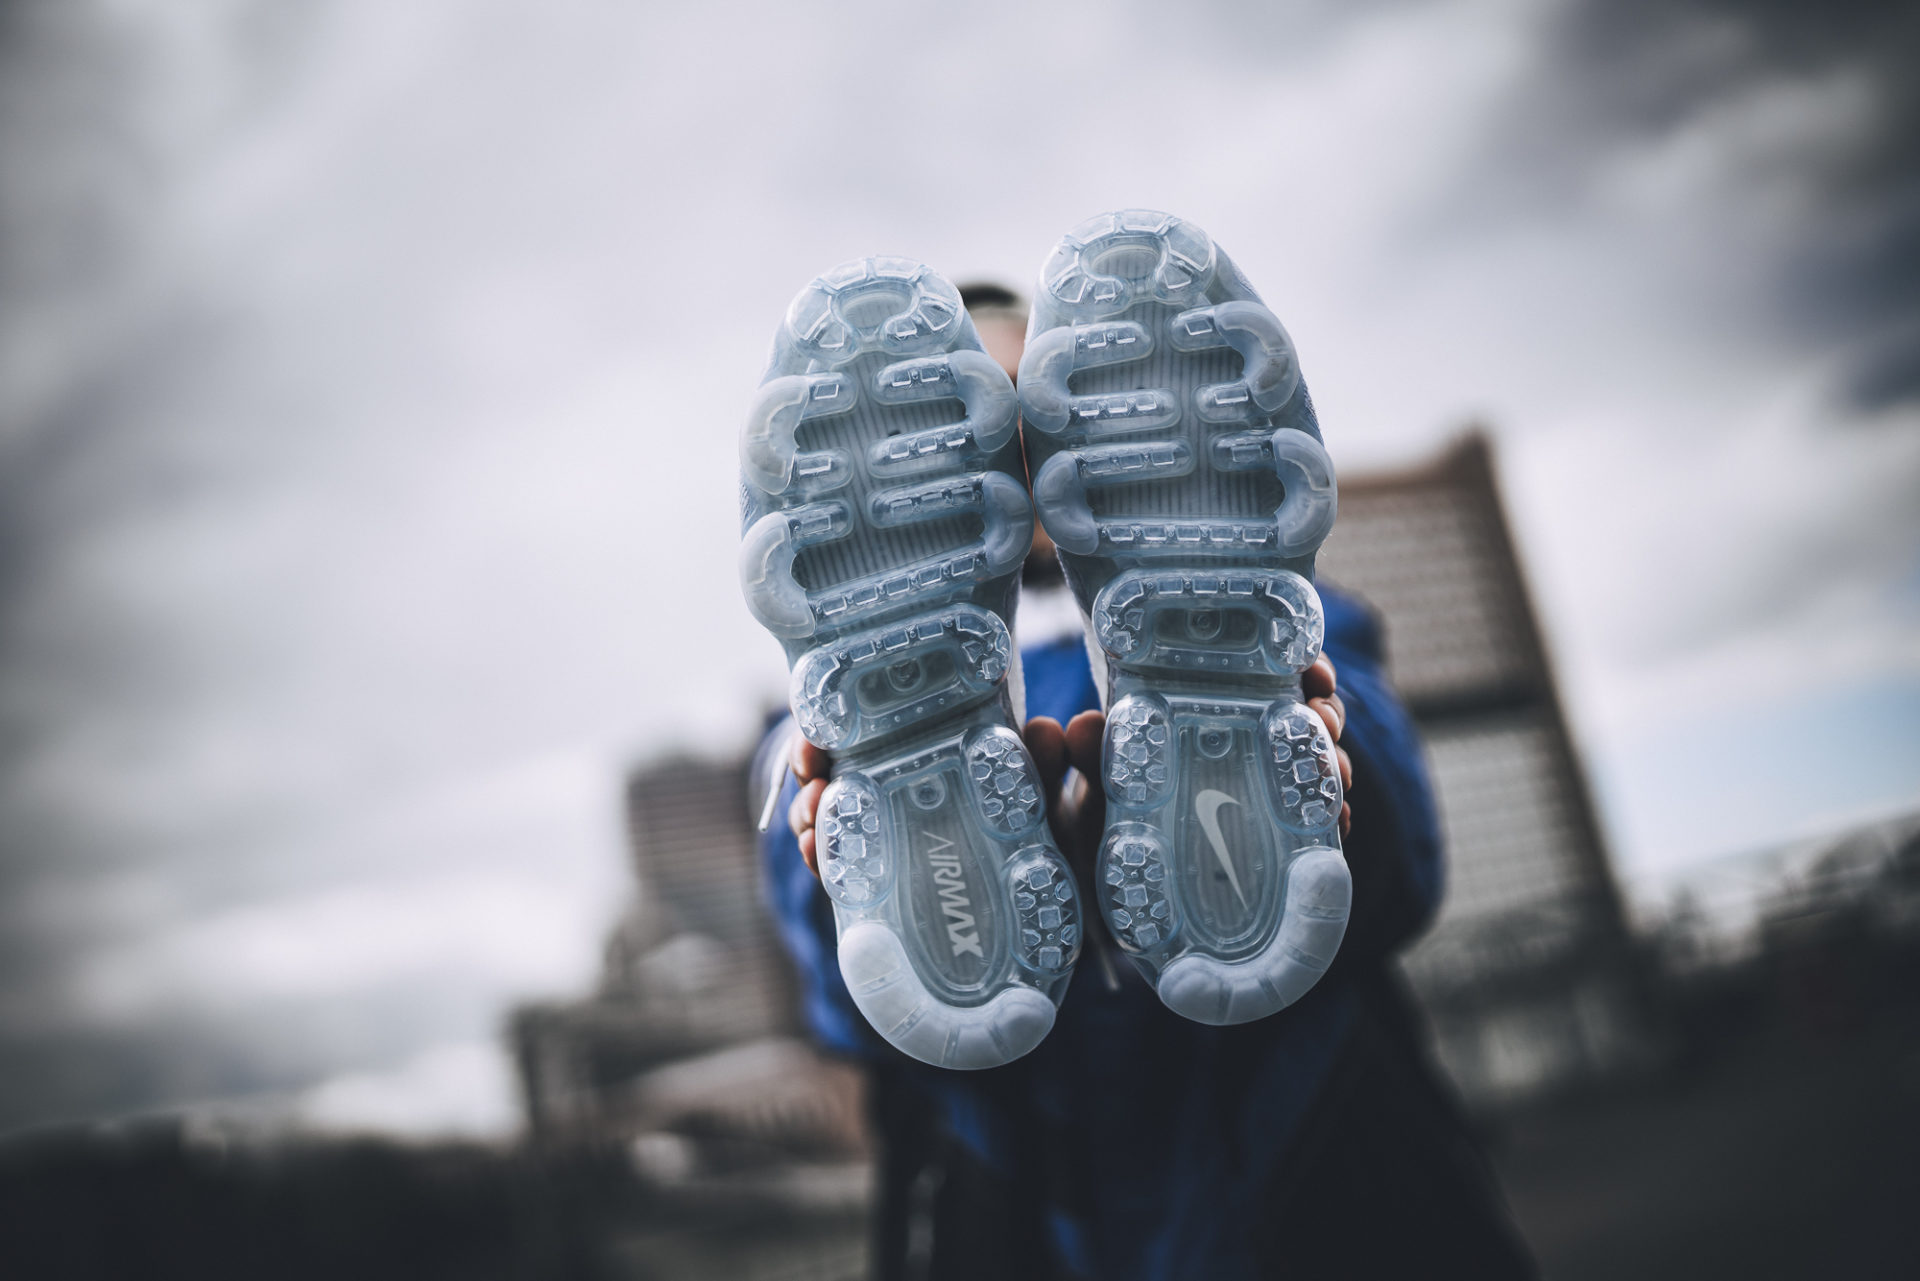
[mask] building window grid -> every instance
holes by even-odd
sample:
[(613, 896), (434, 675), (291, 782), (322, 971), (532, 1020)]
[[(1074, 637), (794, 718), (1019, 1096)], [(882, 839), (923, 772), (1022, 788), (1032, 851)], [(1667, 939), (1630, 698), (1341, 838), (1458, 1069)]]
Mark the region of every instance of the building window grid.
[(1556, 733), (1545, 715), (1533, 711), (1464, 730), (1430, 731), (1428, 746), (1450, 860), (1448, 896), (1441, 913), (1439, 929), (1490, 914), (1498, 914), (1581, 896), (1587, 890), (1579, 821), (1569, 809), (1556, 748)]
[(1524, 633), (1524, 611), (1499, 567), (1501, 559), (1482, 503), (1458, 486), (1418, 493), (1363, 495), (1343, 504), (1342, 521), (1321, 557), (1321, 569), (1329, 579), (1353, 588), (1396, 624), (1389, 638), (1389, 662), (1396, 682), (1411, 698), (1509, 684), (1529, 675), (1528, 654), (1516, 639)]

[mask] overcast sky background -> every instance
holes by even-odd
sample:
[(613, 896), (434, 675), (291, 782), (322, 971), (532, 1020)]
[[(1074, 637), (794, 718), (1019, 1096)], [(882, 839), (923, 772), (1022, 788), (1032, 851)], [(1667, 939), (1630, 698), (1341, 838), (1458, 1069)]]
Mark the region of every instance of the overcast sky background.
[(743, 750), (785, 673), (734, 586), (734, 433), (784, 303), (815, 272), (876, 251), (1026, 284), (1060, 231), (1094, 211), (1135, 204), (1181, 212), (1226, 244), (1294, 333), (1336, 463), (1348, 471), (1420, 459), (1470, 419), (1493, 425), (1512, 511), (1623, 877), (1650, 903), (1690, 867), (1920, 800), (1920, 174), (1915, 22), (1896, 6), (1556, 3), (1031, 6), (673, 6), (549, 3), (50, 0), (0, 7), (0, 1124), (220, 1098), (259, 1097), (309, 1123), (500, 1131), (514, 1115), (497, 1029), (512, 1000), (583, 990), (628, 883), (620, 837), (620, 777), (649, 752)]

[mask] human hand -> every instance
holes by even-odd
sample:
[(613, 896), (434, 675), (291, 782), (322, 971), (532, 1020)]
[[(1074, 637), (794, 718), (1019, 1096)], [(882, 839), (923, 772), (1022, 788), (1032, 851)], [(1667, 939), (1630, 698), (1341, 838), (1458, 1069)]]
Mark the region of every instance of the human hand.
[(789, 767), (800, 788), (788, 810), (788, 822), (797, 839), (801, 855), (809, 870), (819, 877), (815, 823), (819, 803), (830, 775), (831, 759), (827, 751), (813, 744), (796, 731), (792, 734), (789, 749)]

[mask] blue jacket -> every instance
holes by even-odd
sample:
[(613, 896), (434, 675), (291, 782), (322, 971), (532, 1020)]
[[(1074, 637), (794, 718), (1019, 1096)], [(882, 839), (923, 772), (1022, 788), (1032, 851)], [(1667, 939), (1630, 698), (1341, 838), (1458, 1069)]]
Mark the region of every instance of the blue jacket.
[[(1027, 1058), (991, 1071), (955, 1074), (913, 1063), (884, 1044), (857, 1013), (838, 970), (831, 908), (782, 823), (762, 841), (770, 903), (798, 968), (807, 1021), (825, 1047), (909, 1073), (950, 1138), (988, 1169), (1020, 1174), (1043, 1191), (1046, 1236), (1063, 1271), (1102, 1278), (1234, 1277), (1254, 1271), (1246, 1230), (1337, 1057), (1354, 1016), (1357, 986), (1429, 920), (1441, 894), (1441, 848), (1431, 792), (1413, 724), (1385, 680), (1378, 622), (1357, 603), (1323, 587), (1327, 643), (1349, 719), (1341, 742), (1354, 760), (1353, 829), (1344, 843), (1356, 890), (1349, 930), (1332, 970), (1306, 998), (1271, 1018), (1238, 1027), (1212, 1028), (1173, 1016), (1113, 945), (1090, 936), (1052, 1032)], [(1099, 704), (1082, 643), (1074, 637), (1023, 650), (1028, 714), (1065, 720)]]

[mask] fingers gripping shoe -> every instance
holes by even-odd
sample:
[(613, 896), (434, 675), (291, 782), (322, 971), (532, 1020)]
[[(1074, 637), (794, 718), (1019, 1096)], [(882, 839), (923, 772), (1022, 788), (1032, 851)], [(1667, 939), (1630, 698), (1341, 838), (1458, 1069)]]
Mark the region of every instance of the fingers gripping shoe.
[(1112, 933), (1174, 1011), (1207, 1024), (1233, 1024), (1266, 1016), (1300, 998), (1327, 969), (1344, 933), (1352, 891), (1337, 832), (1342, 800), (1333, 747), (1319, 719), (1303, 705), (1301, 675), (1321, 651), (1324, 617), (1311, 579), (1314, 554), (1335, 520), (1335, 480), (1287, 333), (1225, 256), (1199, 228), (1165, 214), (1133, 210), (1093, 218), (1069, 233), (1044, 265), (1018, 381), (1036, 506), (1089, 622), (1090, 652), (1104, 671), (1108, 717), (1102, 770), (1109, 817), (1092, 888)]
[(1048, 832), (1038, 778), (1015, 724), (1008, 677), (1016, 660), (1008, 625), (1033, 526), (1017, 432), (1017, 402), (1008, 377), (985, 353), (952, 285), (913, 261), (879, 258), (848, 264), (812, 282), (792, 304), (742, 436), (743, 506), (742, 582), (751, 612), (783, 642), (791, 667), (791, 704), (801, 733), (835, 755), (835, 771), (817, 810), (818, 865), (838, 923), (840, 967), (859, 1010), (887, 1040), (914, 1058), (949, 1068), (987, 1068), (1024, 1055), (1049, 1031), (1079, 950), (1080, 895)]

